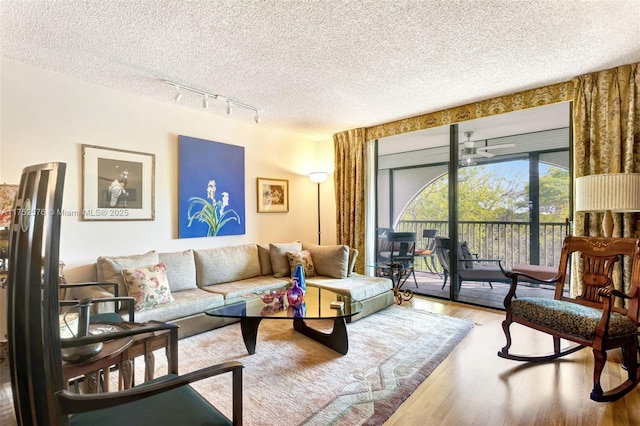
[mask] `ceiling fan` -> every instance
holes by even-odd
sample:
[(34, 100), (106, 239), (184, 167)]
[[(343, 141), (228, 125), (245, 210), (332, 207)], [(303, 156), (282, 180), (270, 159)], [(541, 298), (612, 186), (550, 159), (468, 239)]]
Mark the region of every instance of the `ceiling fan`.
[(476, 165), (476, 156), (490, 158), (495, 156), (496, 154), (487, 151), (490, 150), (511, 147), (515, 147), (515, 144), (511, 143), (488, 146), (476, 146), (476, 142), (470, 140), (473, 133), (471, 130), (464, 133), (468, 140), (461, 142), (463, 144), (463, 148), (461, 152), (461, 165), (466, 166)]

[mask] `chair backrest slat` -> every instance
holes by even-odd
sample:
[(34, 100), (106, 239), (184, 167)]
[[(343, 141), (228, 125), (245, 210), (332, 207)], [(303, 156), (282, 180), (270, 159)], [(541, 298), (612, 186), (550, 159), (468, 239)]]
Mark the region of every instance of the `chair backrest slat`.
[(58, 280), (60, 217), (64, 179), (66, 167), (65, 163), (49, 163), (24, 168), (19, 189), (14, 204), (15, 208), (10, 229), (10, 245), (8, 281), (8, 343), (8, 352), (15, 411), (19, 425), (36, 425), (66, 424), (66, 419), (59, 416), (53, 393), (63, 388), (58, 318)]

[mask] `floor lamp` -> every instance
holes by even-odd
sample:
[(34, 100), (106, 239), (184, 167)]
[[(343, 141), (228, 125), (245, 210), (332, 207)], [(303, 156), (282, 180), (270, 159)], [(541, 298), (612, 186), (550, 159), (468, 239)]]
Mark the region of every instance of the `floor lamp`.
[(320, 208), (320, 184), (326, 180), (327, 176), (327, 172), (313, 172), (308, 175), (311, 181), (317, 184), (317, 208), (318, 230), (318, 245), (321, 245), (321, 231)]
[(575, 180), (576, 199), (575, 197), (576, 211), (597, 212), (604, 212), (603, 227), (604, 237), (612, 237), (614, 225), (612, 213), (636, 212), (640, 211), (640, 173), (614, 173), (612, 174), (599, 174), (580, 177)]

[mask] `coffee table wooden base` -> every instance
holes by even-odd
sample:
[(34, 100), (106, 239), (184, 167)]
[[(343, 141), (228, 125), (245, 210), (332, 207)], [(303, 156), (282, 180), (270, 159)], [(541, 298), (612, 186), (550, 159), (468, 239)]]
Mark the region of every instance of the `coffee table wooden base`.
[[(333, 330), (329, 333), (322, 332), (308, 326), (302, 318), (293, 318), (293, 325), (295, 330), (316, 341), (343, 355), (347, 354), (348, 350), (348, 338), (346, 326), (346, 319), (343, 317), (333, 319)], [(240, 318), (241, 330), (244, 342), (248, 352), (251, 355), (255, 354), (255, 349), (257, 338), (257, 331), (262, 318), (245, 318)]]

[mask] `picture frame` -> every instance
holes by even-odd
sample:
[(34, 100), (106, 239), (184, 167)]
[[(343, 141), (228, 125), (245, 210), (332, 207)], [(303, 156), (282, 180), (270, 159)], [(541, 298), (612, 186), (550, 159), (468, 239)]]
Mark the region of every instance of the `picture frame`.
[(257, 209), (258, 213), (272, 213), (289, 212), (289, 197), (288, 180), (280, 179), (265, 178), (257, 177)]
[(82, 209), (80, 216), (82, 221), (136, 221), (155, 220), (155, 154), (154, 154), (82, 144)]

